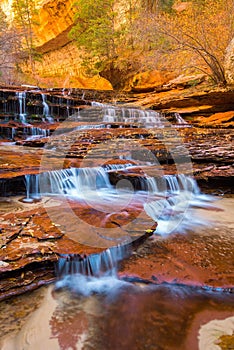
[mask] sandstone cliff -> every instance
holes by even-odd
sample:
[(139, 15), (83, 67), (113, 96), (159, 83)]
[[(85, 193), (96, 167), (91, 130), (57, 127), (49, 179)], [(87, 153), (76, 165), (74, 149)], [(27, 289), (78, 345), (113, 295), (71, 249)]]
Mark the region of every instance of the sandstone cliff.
[[(34, 34), (34, 43), (38, 52), (41, 54), (41, 59), (35, 63), (35, 78), (32, 78), (29, 62), (25, 62), (20, 66), (23, 74), (20, 78), (16, 78), (16, 82), (24, 81), (24, 83), (34, 84), (46, 87), (71, 87), (97, 89), (104, 90), (108, 90), (112, 89), (111, 84), (105, 79), (99, 76), (91, 78), (86, 76), (83, 69), (81, 68), (82, 52), (78, 50), (75, 44), (69, 39), (68, 34), (72, 26), (74, 17), (75, 9), (73, 5), (74, 0), (36, 0), (38, 9), (38, 14), (36, 20), (37, 24), (33, 26)], [(10, 0), (0, 2), (0, 3), (10, 22), (13, 15)]]
[[(28, 61), (21, 65), (22, 70), (24, 75), (21, 80), (30, 83), (36, 84), (47, 87), (69, 87), (86, 88), (106, 90), (112, 89), (110, 82), (99, 76), (92, 78), (86, 76), (81, 65), (82, 61), (82, 52), (78, 50), (74, 42), (69, 39), (68, 34), (74, 22), (74, 15), (76, 10), (74, 6), (74, 0), (36, 0), (38, 8), (38, 24), (34, 26), (35, 42), (37, 49), (42, 56), (41, 60), (36, 62), (35, 66), (36, 70), (36, 79), (32, 79)], [(166, 68), (171, 72), (169, 73), (164, 68), (163, 72), (159, 72), (151, 66), (151, 70), (138, 74), (127, 82), (125, 86), (127, 90), (138, 91), (153, 91), (170, 80), (175, 77), (175, 70)], [(233, 83), (234, 79), (233, 68), (233, 40), (227, 50), (225, 63), (226, 75), (228, 83)], [(5, 0), (0, 2), (0, 4), (10, 19), (12, 15), (10, 4), (12, 0)], [(183, 11), (186, 7), (187, 2), (178, 2), (178, 6), (174, 6), (174, 10), (179, 12)], [(142, 67), (145, 65), (143, 56), (142, 61)], [(120, 0), (121, 6), (127, 6)], [(141, 71), (141, 67), (137, 71)], [(178, 67), (175, 69), (179, 71)]]

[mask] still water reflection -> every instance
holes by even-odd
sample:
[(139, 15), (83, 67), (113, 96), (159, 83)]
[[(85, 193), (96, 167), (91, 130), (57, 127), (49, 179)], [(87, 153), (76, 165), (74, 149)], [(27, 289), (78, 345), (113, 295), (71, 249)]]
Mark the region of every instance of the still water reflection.
[[(108, 289), (104, 281), (105, 287), (102, 292), (91, 294), (87, 296), (80, 292), (62, 289), (56, 292), (53, 285), (44, 289), (43, 300), (40, 307), (32, 313), (18, 333), (8, 335), (2, 344), (1, 350), (40, 350), (44, 349), (55, 350), (88, 350), (92, 349), (99, 350), (141, 350), (145, 349), (156, 350), (195, 350), (199, 348), (198, 334), (201, 326), (214, 319), (224, 319), (234, 315), (233, 294), (204, 291), (188, 286), (164, 284), (159, 286), (140, 284), (134, 284), (122, 281), (116, 282), (113, 287)], [(27, 302), (30, 302), (31, 295), (27, 295)], [(108, 281), (109, 286), (112, 281)]]

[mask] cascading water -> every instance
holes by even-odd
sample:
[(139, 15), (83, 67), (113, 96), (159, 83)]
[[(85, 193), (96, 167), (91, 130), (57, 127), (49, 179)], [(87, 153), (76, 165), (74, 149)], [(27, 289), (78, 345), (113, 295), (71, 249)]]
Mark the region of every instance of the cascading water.
[[(27, 199), (32, 197), (35, 192), (41, 196), (55, 196), (61, 200), (68, 200), (73, 202), (78, 202), (80, 206), (91, 208), (104, 214), (104, 220), (108, 220), (111, 215), (121, 214), (128, 215), (127, 209), (129, 204), (136, 203), (157, 224), (156, 233), (163, 235), (167, 235), (189, 229), (201, 222), (193, 214), (193, 206), (207, 206), (208, 197), (201, 194), (196, 182), (192, 177), (183, 174), (150, 176), (144, 173), (144, 168), (157, 166), (158, 162), (155, 156), (148, 155), (145, 148), (137, 148), (129, 143), (129, 147), (136, 156), (123, 164), (102, 162), (102, 166), (94, 167), (72, 168), (45, 172), (27, 179)], [(58, 288), (65, 286), (84, 295), (88, 295), (93, 292), (98, 292), (108, 290), (107, 285), (119, 283), (116, 273), (113, 273), (113, 255), (108, 249), (104, 253), (86, 258), (68, 255), (61, 258), (58, 269), (59, 280), (56, 284)], [(78, 120), (85, 123), (74, 128), (70, 135), (76, 138), (80, 131), (90, 129), (107, 128), (109, 123), (119, 123), (136, 124), (140, 127), (158, 129), (165, 129), (166, 134), (175, 141), (175, 147), (171, 151), (178, 150), (175, 134), (171, 133), (172, 126), (161, 114), (153, 111), (145, 111), (134, 109), (117, 108), (98, 104), (94, 104), (94, 109), (86, 113), (81, 113)], [(122, 144), (118, 149), (119, 144), (111, 144), (108, 153), (109, 158), (116, 157), (116, 152), (128, 146), (128, 139), (120, 140)], [(134, 175), (132, 182), (127, 172), (135, 167), (141, 167), (144, 175)], [(110, 174), (114, 172), (118, 175), (121, 170), (126, 176), (112, 183)], [(97, 147), (97, 153), (93, 152), (92, 157), (100, 157), (100, 151)], [(134, 187), (134, 180), (138, 176), (138, 186)], [(179, 168), (182, 157), (180, 157), (178, 164)], [(118, 249), (123, 249), (123, 244)], [(123, 155), (120, 153), (119, 160)], [(112, 236), (106, 238), (111, 240)], [(104, 267), (105, 272), (101, 273)], [(127, 241), (124, 235), (125, 242)]]
[[(130, 123), (134, 124), (135, 123), (145, 127), (146, 128), (162, 128), (170, 126), (169, 122), (165, 118), (161, 113), (149, 110), (147, 111), (139, 109), (133, 108), (120, 107), (116, 107), (109, 105), (96, 102), (92, 102), (92, 106), (98, 108), (99, 112), (100, 113), (96, 113), (96, 118), (100, 115), (103, 122), (110, 122), (108, 123), (119, 122)], [(84, 117), (85, 119), (85, 114)], [(99, 119), (100, 121), (100, 116)]]
[(184, 120), (180, 114), (176, 112), (177, 113), (174, 113), (175, 118), (177, 123), (179, 126), (183, 126), (190, 127), (190, 125)]
[(49, 106), (46, 101), (46, 97), (45, 94), (41, 94), (42, 98), (43, 110), (43, 115), (45, 116), (46, 120), (50, 122), (51, 123), (55, 122), (54, 121), (53, 117), (50, 115), (50, 111)]
[(13, 128), (11, 130), (11, 139), (13, 140), (15, 136), (16, 132), (16, 130), (17, 129)]
[(55, 285), (55, 288), (58, 289), (66, 287), (76, 293), (88, 296), (94, 293), (109, 293), (112, 289), (116, 290), (129, 283), (119, 280), (117, 273), (118, 265), (120, 261), (130, 256), (131, 252), (131, 247), (127, 245), (119, 245), (106, 250), (99, 254), (93, 254), (84, 258), (79, 255), (64, 255), (60, 257), (57, 266), (57, 272), (58, 280)]
[[(144, 203), (144, 207), (147, 214), (155, 221), (161, 220), (164, 224), (168, 217), (173, 218), (173, 224), (171, 228), (160, 229), (160, 224), (157, 231), (163, 234), (172, 232), (174, 227), (178, 227), (174, 219), (180, 220), (181, 216), (187, 220), (186, 214), (193, 203), (197, 205), (208, 198), (201, 195), (195, 180), (191, 177), (181, 174), (177, 175), (151, 176), (139, 176), (137, 189), (128, 177), (127, 180), (128, 184), (126, 187), (126, 181), (119, 181), (113, 186), (110, 182), (108, 171), (113, 171), (117, 172), (122, 169), (127, 169), (139, 165), (142, 169), (146, 166), (157, 166), (158, 162), (154, 155), (150, 151), (150, 157), (146, 152), (145, 148), (132, 148), (133, 152), (129, 158), (127, 154), (122, 155), (122, 149), (128, 148), (128, 141), (124, 140), (121, 145), (120, 139), (115, 145), (109, 144), (110, 150), (114, 150), (113, 156), (116, 158), (116, 151), (120, 153), (119, 159), (125, 158), (131, 161), (126, 164), (116, 164), (105, 165), (105, 161), (103, 161), (104, 166), (89, 168), (75, 168), (52, 171), (39, 174), (40, 190), (41, 195), (54, 195), (66, 197), (79, 201), (84, 201), (93, 207), (101, 210), (104, 206), (106, 212), (118, 211), (130, 197), (137, 198), (138, 202)], [(78, 132), (83, 129), (101, 128), (105, 126), (104, 121), (108, 122), (135, 123), (146, 128), (160, 129), (164, 127), (167, 134), (172, 129), (171, 125), (162, 114), (152, 111), (146, 111), (133, 108), (119, 108), (92, 102), (93, 109), (81, 112), (79, 121), (86, 123), (77, 127), (71, 132)], [(177, 154), (181, 152), (181, 144), (179, 143), (180, 149), (176, 146), (178, 142), (174, 133), (169, 133), (169, 139), (173, 138), (173, 143), (172, 154), (175, 153), (175, 159), (178, 159)], [(97, 156), (100, 157), (100, 152), (97, 147)], [(45, 96), (42, 94), (43, 102), (45, 103)], [(108, 152), (108, 156), (112, 157), (112, 153)], [(158, 138), (157, 133), (153, 137)], [(130, 150), (133, 144), (129, 144)], [(137, 156), (133, 159), (133, 153)], [(147, 196), (147, 202), (143, 202)], [(95, 157), (95, 152), (91, 157)]]
[[(158, 223), (156, 233), (163, 235), (167, 235), (174, 231), (181, 232), (201, 223), (194, 215), (192, 208), (192, 204), (193, 200), (202, 203), (200, 191), (195, 180), (191, 177), (181, 174), (179, 175), (166, 175), (162, 179), (150, 177), (145, 178), (144, 188), (148, 187), (148, 200), (144, 205), (145, 212)], [(108, 293), (126, 286), (129, 283), (119, 279), (117, 272), (118, 262), (127, 257), (130, 253), (130, 245), (120, 245), (109, 249), (100, 254), (95, 254), (84, 258), (79, 255), (64, 255), (59, 259), (57, 272), (58, 274), (58, 280), (56, 284), (56, 288), (67, 288), (73, 292), (86, 296), (96, 293)], [(109, 210), (118, 210), (117, 205), (122, 205), (122, 195), (127, 197), (131, 194), (127, 191), (125, 193), (117, 192), (115, 188), (110, 184), (108, 176), (108, 171), (101, 168), (89, 168), (85, 169), (69, 169), (46, 174), (42, 174), (42, 176), (48, 176), (51, 188), (58, 193), (64, 193), (68, 196), (73, 198), (82, 198), (91, 203), (94, 208), (98, 201), (101, 209), (106, 206), (106, 201), (110, 201), (109, 206)], [(143, 203), (147, 191), (138, 191), (137, 196), (141, 193)], [(103, 191), (101, 196), (100, 194), (101, 189)]]
[[(219, 231), (208, 230), (199, 232), (194, 230), (183, 238), (177, 234), (201, 223), (195, 218), (194, 207), (207, 207), (209, 198), (201, 193), (193, 177), (186, 175), (193, 173), (182, 168), (176, 171), (176, 156), (174, 164), (161, 161), (155, 152), (158, 162), (153, 163), (153, 159), (145, 157), (146, 145), (154, 152), (157, 148), (159, 136), (168, 133), (161, 115), (157, 120), (157, 114), (116, 109), (102, 112), (92, 119), (92, 123), (77, 128), (86, 145), (96, 148), (97, 153), (90, 147), (82, 159), (77, 151), (82, 142), (73, 143), (70, 154), (62, 149), (71, 135), (59, 136), (60, 145), (53, 140), (47, 154), (47, 167), (40, 166), (39, 172), (48, 170), (56, 155), (56, 168), (78, 163), (80, 168), (65, 169), (25, 176), (26, 196), (28, 203), (43, 196), (43, 210), (39, 203), (32, 208), (21, 203), (20, 210), (27, 210), (18, 217), (23, 219), (15, 221), (20, 234), (6, 247), (1, 269), (8, 269), (14, 249), (18, 260), (19, 252), (28, 250), (30, 266), (39, 267), (38, 279), (43, 268), (45, 278), (50, 278), (50, 270), (44, 269), (49, 259), (59, 256), (57, 269), (58, 279), (55, 284), (56, 292), (50, 287), (42, 305), (25, 323), (20, 333), (15, 336), (9, 335), (9, 343), (4, 343), (6, 349), (25, 348), (54, 348), (133, 349), (137, 345), (139, 349), (159, 347), (163, 349), (185, 348), (191, 345), (190, 331), (197, 328), (197, 319), (201, 319), (201, 309), (206, 317), (225, 317), (234, 309), (223, 285), (229, 279), (231, 255), (227, 225)], [(170, 239), (160, 238), (156, 235), (137, 250), (128, 262), (121, 264), (121, 260), (129, 256), (128, 248), (133, 236), (152, 233), (151, 221), (157, 221), (156, 234), (165, 235), (176, 232)], [(111, 239), (116, 236), (109, 234), (113, 225), (117, 232), (133, 232), (120, 246), (115, 242), (101, 246), (98, 234), (109, 231), (104, 238)], [(84, 248), (88, 253), (105, 249), (102, 253), (89, 255), (69, 254), (66, 242), (70, 239), (72, 252), (83, 252), (83, 237), (87, 239)], [(149, 129), (140, 135), (142, 125), (156, 125), (164, 130), (154, 134)], [(123, 126), (125, 121), (128, 126), (136, 122), (140, 130), (106, 130)], [(29, 302), (30, 294), (21, 299), (33, 305), (36, 299), (42, 300), (43, 293), (40, 289)], [(105, 138), (105, 132), (108, 136), (121, 135), (122, 139), (115, 143), (108, 143)], [(42, 134), (48, 131), (28, 129), (24, 124), (20, 132)], [(27, 274), (22, 274), (20, 268), (19, 277), (21, 282), (28, 284)], [(7, 180), (2, 179), (2, 193), (7, 192)], [(130, 151), (129, 160), (122, 151), (124, 147)], [(139, 149), (130, 147), (135, 141), (140, 143)], [(78, 220), (70, 221), (69, 208), (72, 213)], [(35, 341), (35, 329), (43, 329)], [(128, 205), (129, 197), (133, 197), (133, 209)], [(27, 147), (24, 153), (36, 154)], [(13, 298), (12, 308), (15, 316), (15, 303)], [(119, 141), (123, 141), (123, 148), (118, 148)], [(54, 153), (53, 145), (58, 146), (58, 152)], [(124, 138), (128, 134), (132, 144)], [(103, 218), (110, 218), (101, 226)], [(92, 242), (89, 236), (91, 231), (94, 238)], [(74, 235), (69, 236), (68, 226)], [(169, 132), (169, 142), (174, 140)], [(190, 323), (191, 313), (195, 323)], [(24, 305), (20, 313), (27, 311)], [(123, 123), (112, 125), (122, 119)], [(129, 225), (124, 221), (129, 216)], [(137, 216), (139, 207), (142, 215)], [(178, 175), (164, 175), (172, 172)], [(146, 280), (136, 278), (142, 275)], [(59, 255), (63, 248), (66, 253)], [(211, 331), (218, 333), (214, 326)], [(6, 221), (3, 213), (3, 226)], [(113, 243), (115, 247), (107, 249)], [(168, 338), (168, 330), (172, 337)]]
[(16, 92), (16, 95), (18, 99), (19, 103), (19, 117), (20, 121), (24, 124), (26, 124), (27, 120), (26, 119), (26, 92)]
[[(108, 212), (117, 212), (131, 196), (144, 203), (144, 207), (145, 211), (154, 221), (158, 222), (157, 233), (168, 234), (177, 229), (181, 222), (181, 227), (189, 228), (198, 223), (194, 216), (190, 217), (193, 206), (208, 207), (209, 196), (202, 195), (196, 182), (192, 177), (183, 174), (175, 175), (166, 175), (156, 178), (148, 176), (141, 178), (141, 182), (142, 188), (138, 191), (132, 187), (131, 189), (118, 187), (118, 182), (115, 187), (110, 183), (109, 176), (109, 170), (101, 167), (95, 168), (73, 168), (47, 172), (37, 175), (26, 175), (27, 193), (27, 199), (37, 197), (40, 195), (53, 195), (66, 197), (78, 201), (84, 201), (96, 209)], [(133, 165), (129, 162), (129, 168)], [(128, 168), (127, 164), (124, 169)], [(146, 196), (148, 198), (145, 203)]]
[(108, 176), (104, 169), (100, 167), (96, 168), (74, 168), (66, 169), (44, 173), (40, 175), (40, 181), (43, 185), (43, 192), (50, 194), (65, 194), (72, 197), (79, 197), (82, 193), (91, 191), (93, 190), (109, 188), (111, 187)]
[(35, 200), (39, 200), (41, 198), (39, 188), (39, 176), (38, 174), (32, 175), (26, 174), (28, 175), (25, 175), (26, 196), (23, 200), (23, 202), (30, 203), (31, 203)]
[(30, 193), (31, 187), (31, 176), (33, 175), (27, 175), (29, 174), (25, 175), (25, 179), (26, 191), (26, 197), (22, 200), (26, 203), (31, 203), (33, 202), (33, 198), (31, 196), (31, 191)]
[(27, 135), (31, 135), (27, 137), (26, 140), (31, 140), (43, 137), (46, 137), (50, 135), (50, 130), (48, 129), (44, 129), (37, 127), (27, 127), (25, 131), (23, 132)]

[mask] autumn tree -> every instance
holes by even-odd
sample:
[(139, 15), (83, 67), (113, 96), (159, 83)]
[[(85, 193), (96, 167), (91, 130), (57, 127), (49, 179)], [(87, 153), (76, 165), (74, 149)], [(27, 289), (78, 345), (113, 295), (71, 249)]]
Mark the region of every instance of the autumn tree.
[(0, 8), (0, 74), (3, 80), (8, 83), (11, 83), (14, 78), (14, 69), (18, 59), (18, 53), (21, 47), (21, 39), (19, 33), (9, 26), (4, 13)]
[(12, 4), (12, 8), (14, 12), (14, 24), (18, 32), (20, 32), (23, 42), (23, 53), (29, 60), (30, 68), (33, 75), (35, 75), (35, 60), (38, 54), (35, 49), (34, 43), (34, 39), (33, 26), (37, 24), (36, 19), (37, 13), (36, 4), (35, 0), (13, 0)]
[(163, 10), (161, 11), (170, 12), (172, 9), (172, 7), (175, 1), (176, 0), (141, 0), (142, 8), (149, 12), (153, 12)]
[(226, 85), (224, 66), (224, 60), (227, 46), (234, 36), (234, 0), (192, 0), (188, 1), (176, 0), (130, 0), (126, 1), (120, 0), (78, 0), (76, 3), (77, 11), (75, 19), (75, 24), (70, 33), (70, 37), (75, 40), (79, 48), (83, 49), (84, 64), (89, 71), (99, 73), (111, 81), (113, 86), (117, 86), (116, 77), (120, 79), (126, 78), (129, 73), (155, 69), (174, 71), (178, 74), (201, 71), (207, 74), (214, 83)]
[[(226, 0), (225, 2), (221, 0), (194, 0), (186, 3), (177, 1), (173, 6), (171, 11), (164, 11), (162, 9), (156, 13), (147, 13), (138, 26), (138, 36), (147, 48), (145, 48), (147, 55), (151, 57), (151, 63), (157, 65), (180, 71), (199, 70), (209, 75), (213, 82), (217, 84), (226, 84), (224, 65), (225, 52), (228, 45), (234, 34), (234, 19), (232, 15), (234, 8), (234, 0)], [(148, 28), (147, 32), (145, 26)]]
[(134, 42), (132, 34), (129, 29), (134, 17), (134, 0), (130, 0), (123, 2), (125, 6), (121, 6), (121, 1), (118, 1), (118, 7), (115, 0), (79, 0), (74, 4), (77, 10), (75, 16), (75, 23), (69, 34), (70, 38), (74, 39), (77, 45), (83, 52), (83, 64), (88, 72), (92, 74), (99, 74), (109, 80), (114, 87), (118, 87), (121, 75), (129, 64), (126, 52), (133, 50)]

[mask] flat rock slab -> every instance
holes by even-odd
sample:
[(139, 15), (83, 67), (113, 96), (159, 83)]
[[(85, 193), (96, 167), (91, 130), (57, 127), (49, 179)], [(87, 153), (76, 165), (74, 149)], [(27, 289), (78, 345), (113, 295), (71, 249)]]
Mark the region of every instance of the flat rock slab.
[(224, 240), (217, 235), (203, 237), (192, 234), (190, 235), (176, 235), (167, 239), (156, 239), (141, 247), (128, 261), (124, 262), (122, 273), (132, 276), (138, 276), (153, 283), (160, 284), (165, 282), (170, 283), (191, 285), (204, 287), (219, 288), (229, 291), (234, 290), (234, 271), (232, 262), (234, 261), (233, 242), (233, 237)]
[(88, 255), (100, 253), (107, 248), (122, 243), (130, 244), (130, 242), (139, 240), (150, 235), (156, 227), (155, 223), (144, 213), (141, 203), (133, 203), (123, 210), (111, 215), (105, 212), (101, 212), (91, 207), (87, 204), (73, 201), (64, 206), (64, 203), (59, 202), (53, 206), (55, 200), (51, 200), (52, 203), (44, 203), (44, 207), (37, 207), (31, 210), (20, 211), (13, 213), (2, 213), (0, 221), (0, 272), (2, 277), (0, 291), (0, 299), (21, 293), (27, 290), (36, 288), (40, 285), (50, 282), (55, 279), (55, 266), (58, 259), (65, 254), (74, 254), (79, 255), (81, 260)]
[[(63, 163), (65, 168), (70, 166), (71, 162), (68, 160), (64, 159), (64, 153), (56, 152), (56, 153), (38, 148), (21, 147), (13, 146), (8, 146), (0, 145), (0, 179), (10, 179), (24, 175), (29, 174), (37, 174), (41, 171), (47, 171), (52, 170), (61, 169), (61, 162)], [(41, 165), (42, 155), (44, 160), (42, 167)], [(76, 166), (79, 166), (79, 161), (76, 160)]]
[[(186, 159), (191, 161), (197, 173), (208, 164), (213, 166), (212, 171), (207, 171), (207, 176), (211, 177), (220, 176), (228, 177), (234, 175), (234, 153), (233, 144), (234, 132), (230, 130), (202, 129), (195, 128), (161, 129), (159, 130), (118, 128), (112, 129), (85, 130), (77, 131), (64, 135), (55, 135), (47, 141), (46, 149), (27, 147), (8, 146), (0, 145), (0, 151), (1, 155), (0, 160), (0, 178), (7, 179), (28, 174), (34, 174), (45, 171), (73, 167), (97, 166), (111, 164), (115, 158), (118, 164), (118, 157), (128, 159), (131, 154), (138, 156), (135, 161), (136, 165), (141, 164), (144, 150), (147, 153), (146, 158), (151, 154), (163, 167), (167, 167), (168, 162), (178, 158), (186, 164)], [(172, 174), (176, 171), (171, 168)], [(34, 142), (30, 141), (30, 147)]]
[(233, 206), (233, 198), (225, 198), (217, 203), (217, 207), (223, 210), (218, 212), (213, 210), (205, 213), (203, 209), (197, 209), (208, 221), (206, 226), (198, 226), (194, 231), (183, 234), (176, 233), (168, 237), (154, 236), (148, 239), (129, 259), (122, 264), (121, 275), (136, 276), (156, 284), (168, 283), (183, 284), (202, 287), (206, 289), (223, 290), (227, 292), (234, 292), (234, 252), (233, 248), (234, 238), (234, 222), (231, 213)]

